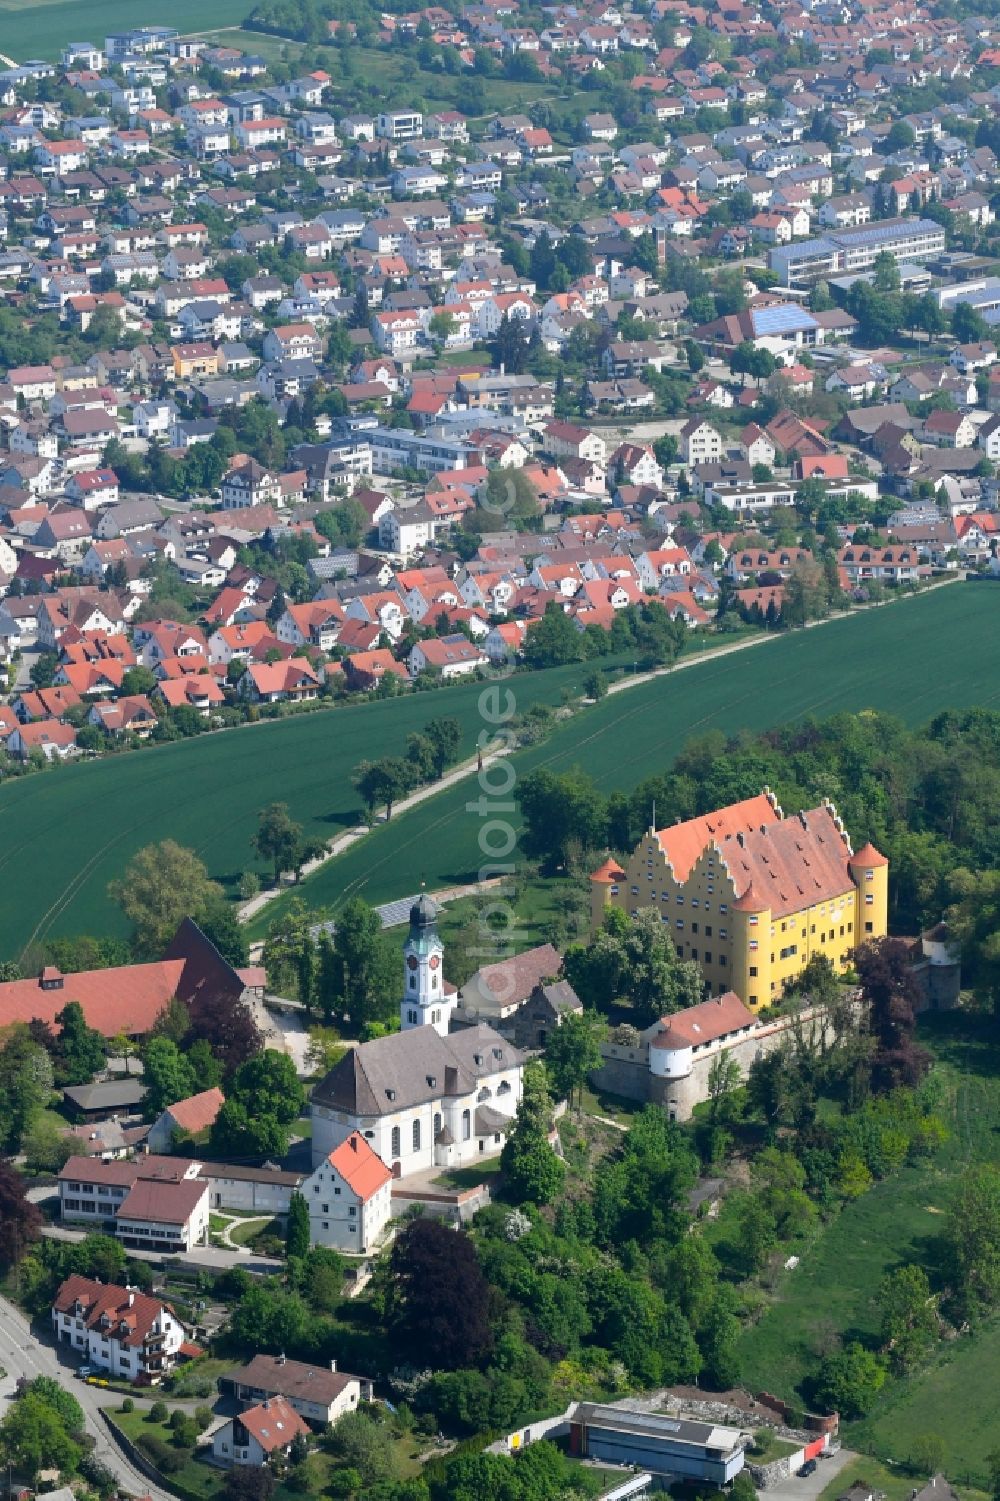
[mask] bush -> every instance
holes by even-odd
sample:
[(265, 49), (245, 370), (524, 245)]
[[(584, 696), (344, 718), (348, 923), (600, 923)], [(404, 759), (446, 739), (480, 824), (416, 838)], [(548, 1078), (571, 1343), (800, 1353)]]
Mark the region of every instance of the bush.
[(117, 1492), (117, 1478), (110, 1468), (92, 1455), (83, 1455), (79, 1465), (79, 1474), (102, 1498), (114, 1496)]
[(124, 1414), (129, 1414), (133, 1412), (135, 1404), (132, 1398), (126, 1396), (121, 1404), (120, 1411)]
[(171, 1428), (173, 1436), (172, 1442), (175, 1447), (182, 1450), (193, 1449), (196, 1445), (199, 1433), (199, 1428), (193, 1417), (183, 1414), (179, 1423), (171, 1424)]
[(156, 1435), (144, 1434), (139, 1438), (139, 1446), (156, 1468), (166, 1475), (175, 1473), (183, 1466), (184, 1457)]
[(163, 1401), (155, 1401), (149, 1410), (147, 1421), (154, 1423), (164, 1423), (167, 1421), (168, 1413), (166, 1405)]

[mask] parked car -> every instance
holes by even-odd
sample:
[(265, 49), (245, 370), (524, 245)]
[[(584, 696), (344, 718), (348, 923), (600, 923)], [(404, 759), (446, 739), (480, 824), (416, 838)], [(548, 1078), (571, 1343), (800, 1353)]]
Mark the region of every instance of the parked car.
[(813, 1474), (818, 1469), (817, 1461), (809, 1458), (797, 1472), (799, 1477), (804, 1478)]
[(83, 1364), (77, 1368), (75, 1373), (78, 1378), (85, 1379), (95, 1374), (95, 1368), (89, 1365)]

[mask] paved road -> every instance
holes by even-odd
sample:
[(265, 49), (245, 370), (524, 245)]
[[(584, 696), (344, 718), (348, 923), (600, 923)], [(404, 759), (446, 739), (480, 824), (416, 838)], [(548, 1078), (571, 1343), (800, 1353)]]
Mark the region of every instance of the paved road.
[[(478, 756), (469, 758), (446, 772), (440, 779), (424, 785), (393, 804), (393, 815), (406, 811), (479, 770)], [(327, 845), (322, 854), (302, 867), (301, 878), (307, 877), (328, 861), (341, 853), (370, 832), (368, 824), (359, 824), (338, 837)], [(286, 884), (279, 887), (270, 887), (241, 905), (237, 913), (239, 922), (248, 922), (279, 896), (294, 887)], [(483, 756), (484, 768), (507, 754), (505, 750)], [(259, 945), (251, 947), (251, 958)], [(385, 821), (380, 818), (377, 823)]]
[(95, 1456), (115, 1474), (124, 1491), (135, 1496), (150, 1495), (154, 1501), (177, 1501), (169, 1493), (155, 1487), (131, 1463), (112, 1441), (100, 1413), (102, 1407), (120, 1403), (120, 1395), (89, 1386), (72, 1378), (70, 1360), (64, 1362), (54, 1347), (35, 1338), (24, 1316), (6, 1299), (0, 1297), (0, 1365), (7, 1374), (0, 1383), (0, 1411), (4, 1411), (11, 1398), (18, 1379), (44, 1375), (54, 1378), (71, 1390), (83, 1409), (87, 1430), (96, 1441)]

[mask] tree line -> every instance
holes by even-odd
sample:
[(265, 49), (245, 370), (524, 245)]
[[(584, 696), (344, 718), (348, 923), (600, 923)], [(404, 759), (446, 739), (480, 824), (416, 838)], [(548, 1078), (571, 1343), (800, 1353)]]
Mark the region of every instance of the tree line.
[(946, 919), (962, 943), (963, 971), (982, 999), (992, 1005), (1000, 998), (1000, 950), (992, 938), (1000, 924), (1000, 838), (993, 813), (1000, 791), (1000, 712), (978, 709), (944, 711), (921, 728), (911, 729), (895, 716), (876, 711), (814, 719), (756, 734), (727, 735), (715, 730), (689, 741), (668, 771), (646, 779), (631, 792), (604, 793), (580, 767), (562, 774), (539, 768), (520, 780), (517, 796), (526, 825), (521, 847), (550, 871), (565, 865), (580, 871), (595, 854), (608, 848), (627, 858), (650, 823), (654, 806), (659, 827), (715, 810), (771, 787), (787, 816), (831, 798), (857, 846), (870, 839), (890, 860), (890, 916), (894, 926), (912, 929)]

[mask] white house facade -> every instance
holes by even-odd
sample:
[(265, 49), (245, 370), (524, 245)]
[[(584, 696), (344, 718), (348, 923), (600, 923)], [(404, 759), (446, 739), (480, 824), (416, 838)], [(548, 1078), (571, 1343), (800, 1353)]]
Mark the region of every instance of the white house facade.
[(70, 1344), (89, 1364), (124, 1380), (157, 1380), (172, 1369), (187, 1334), (168, 1306), (134, 1289), (101, 1283), (75, 1274), (60, 1285), (50, 1314), (57, 1341)]
[(365, 1254), (377, 1246), (391, 1218), (391, 1172), (364, 1138), (355, 1131), (315, 1168), (301, 1190), (309, 1208), (311, 1243), (332, 1248), (345, 1253)]

